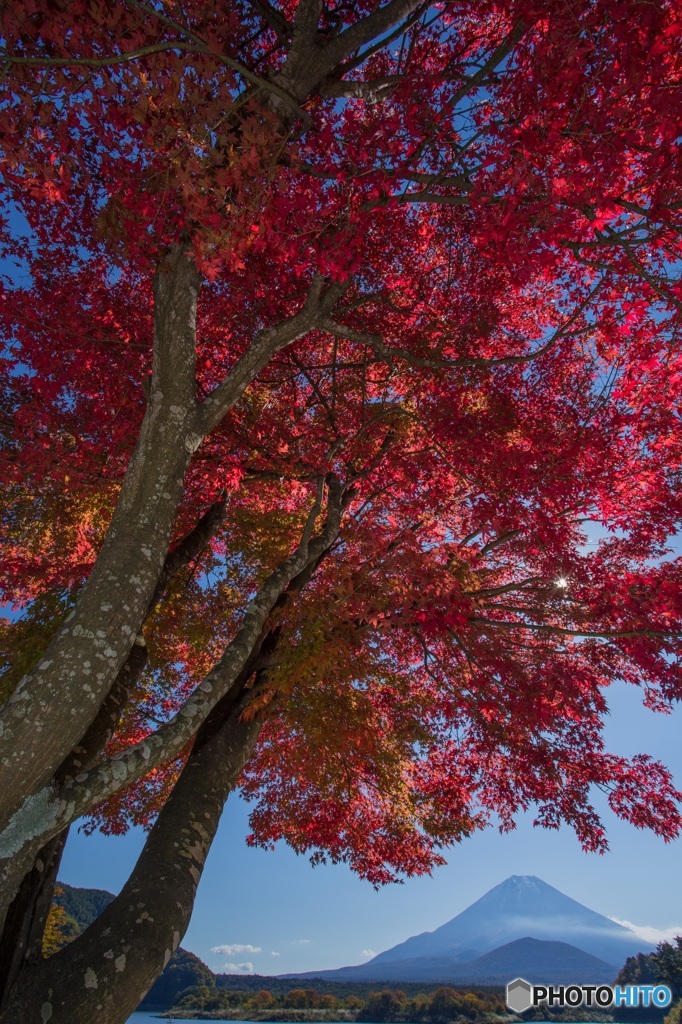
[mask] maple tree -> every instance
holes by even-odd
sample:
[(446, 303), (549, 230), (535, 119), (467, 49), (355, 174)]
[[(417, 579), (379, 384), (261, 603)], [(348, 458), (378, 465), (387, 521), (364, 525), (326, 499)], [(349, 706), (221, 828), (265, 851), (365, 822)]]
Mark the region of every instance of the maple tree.
[[(0, 766), (3, 1022), (124, 1022), (179, 944), (225, 800), (236, 784), (254, 802), (252, 842), (268, 845), (282, 838), (315, 860), (344, 860), (374, 884), (432, 869), (446, 847), (496, 818), (506, 830), (517, 812), (534, 804), (542, 826), (572, 825), (585, 849), (604, 850), (607, 841), (590, 795), (599, 786), (618, 815), (670, 839), (680, 832), (679, 796), (665, 767), (644, 754), (629, 760), (606, 751), (600, 733), (609, 683), (618, 678), (643, 687), (648, 705), (665, 712), (680, 695), (681, 573), (666, 545), (681, 515), (680, 200), (680, 16), (675, 2), (484, 0), (480, 2), (238, 0), (230, 5), (196, 0), (10, 0), (0, 12), (2, 191), (0, 318), (6, 374), (2, 399), (3, 599), (22, 611), (4, 623)], [(94, 828), (150, 827), (146, 846), (125, 888), (86, 933), (46, 960), (39, 953), (67, 826), (85, 814)], [(599, 540), (585, 544), (588, 523), (600, 525)]]

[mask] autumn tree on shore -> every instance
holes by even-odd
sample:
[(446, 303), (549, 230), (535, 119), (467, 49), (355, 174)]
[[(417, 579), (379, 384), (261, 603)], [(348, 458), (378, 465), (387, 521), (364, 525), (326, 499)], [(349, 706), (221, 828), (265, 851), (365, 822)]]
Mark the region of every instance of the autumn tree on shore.
[[(680, 522), (682, 359), (680, 352), (680, 22), (673, 2), (495, 2), (191, 0), (10, 0), (0, 9), (1, 266), (3, 601), (22, 611), (3, 625), (0, 728), (1, 1021), (64, 1024), (125, 1021), (179, 944), (226, 797), (237, 784), (253, 801), (253, 842), (284, 840), (316, 859), (344, 860), (374, 884), (433, 868), (445, 847), (497, 818), (504, 829), (530, 804), (546, 828), (568, 821), (588, 850), (606, 846), (590, 791), (603, 788), (615, 813), (668, 839), (680, 831), (679, 794), (665, 768), (645, 755), (628, 760), (605, 751), (600, 732), (608, 684), (618, 677), (643, 688), (647, 704), (664, 711), (680, 696), (681, 572), (665, 545)], [(127, 886), (85, 933), (46, 960), (40, 956), (45, 919), (68, 826), (81, 816), (110, 831), (141, 821), (151, 831)], [(601, 540), (585, 546), (587, 523), (599, 523)]]

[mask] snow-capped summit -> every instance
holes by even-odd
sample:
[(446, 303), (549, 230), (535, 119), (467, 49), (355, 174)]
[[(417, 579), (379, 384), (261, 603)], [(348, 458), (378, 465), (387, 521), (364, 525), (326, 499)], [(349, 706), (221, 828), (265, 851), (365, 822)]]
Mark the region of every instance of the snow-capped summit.
[(314, 977), (342, 981), (363, 981), (499, 984), (518, 976), (537, 982), (595, 984), (610, 983), (629, 955), (654, 949), (630, 930), (580, 904), (535, 876), (515, 875), (496, 886), (455, 917), (434, 931), (414, 936), (358, 966), (286, 976), (304, 978)]
[(504, 944), (524, 937), (569, 943), (619, 968), (626, 957), (640, 951), (647, 952), (653, 948), (628, 929), (580, 904), (535, 876), (514, 875), (492, 889), (458, 915), (434, 931), (420, 934), (380, 954), (367, 965), (419, 957), (446, 956), (460, 959), (463, 952), (478, 954), (486, 953)]

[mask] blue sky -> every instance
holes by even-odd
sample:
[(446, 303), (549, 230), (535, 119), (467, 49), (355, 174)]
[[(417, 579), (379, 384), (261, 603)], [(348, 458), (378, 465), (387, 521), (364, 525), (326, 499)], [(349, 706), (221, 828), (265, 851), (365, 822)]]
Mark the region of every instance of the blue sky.
[[(427, 877), (375, 891), (342, 866), (311, 867), (308, 861), (281, 845), (274, 853), (246, 848), (248, 808), (235, 797), (229, 801), (200, 885), (194, 915), (182, 945), (199, 955), (211, 968), (270, 974), (330, 968), (359, 963), (412, 935), (441, 925), (511, 874), (534, 874), (599, 913), (650, 930), (641, 933), (654, 941), (670, 933), (682, 933), (682, 896), (678, 884), (682, 840), (669, 844), (605, 814), (612, 851), (603, 856), (583, 854), (571, 830), (552, 832), (531, 828), (532, 814), (521, 820), (515, 833), (501, 836), (492, 828), (448, 851), (448, 864)], [(650, 753), (668, 764), (682, 789), (682, 708), (667, 717), (642, 708), (638, 690), (618, 683), (610, 689), (606, 735), (610, 750), (621, 754)], [(60, 876), (67, 883), (119, 891), (142, 845), (143, 835), (137, 830), (120, 839), (71, 833)]]

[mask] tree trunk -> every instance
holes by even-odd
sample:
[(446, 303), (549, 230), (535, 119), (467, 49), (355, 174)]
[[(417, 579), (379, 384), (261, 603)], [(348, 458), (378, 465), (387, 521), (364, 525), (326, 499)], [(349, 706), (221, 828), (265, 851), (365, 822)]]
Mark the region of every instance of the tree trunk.
[[(0, 1011), (4, 1007), (9, 992), (27, 963), (42, 956), (42, 940), (53, 897), (54, 888), (69, 828), (51, 840), (40, 850), (30, 871), (25, 875), (19, 891), (12, 902), (0, 932)], [(139, 635), (100, 711), (83, 738), (57, 772), (56, 779), (61, 782), (93, 766), (116, 729), (133, 687), (137, 682), (147, 663), (147, 649), (143, 637)], [(175, 547), (167, 557), (147, 614), (151, 613), (164, 596), (168, 583), (177, 573), (202, 554), (222, 521), (226, 506), (226, 498), (223, 494), (202, 516), (196, 525)]]
[(166, 556), (190, 458), (199, 440), (196, 434), (195, 328), (197, 295), (201, 281), (192, 262), (177, 245), (154, 278), (155, 308), (153, 379), (147, 409), (107, 535), (92, 572), (80, 594), (77, 605), (33, 670), (25, 676), (0, 714), (0, 828), (24, 799), (49, 780), (89, 727), (128, 656), (154, 594)]
[[(26, 1024), (34, 1020), (79, 1024), (126, 1021), (168, 962), (188, 924), (201, 871), (216, 830), (223, 805), (255, 743), (261, 724), (256, 720), (244, 723), (240, 717), (254, 690), (246, 685), (255, 673), (255, 685), (266, 684), (269, 662), (281, 638), (281, 624), (269, 630), (264, 620), (258, 635), (249, 633), (249, 652), (240, 674), (200, 728), (187, 764), (154, 826), (133, 874), (121, 893), (87, 932), (48, 960), (23, 964), (0, 1015), (0, 1024)], [(341, 513), (348, 497), (334, 477), (328, 478), (329, 500), (325, 528), (312, 540), (310, 535), (321, 508), (323, 488), (320, 481), (317, 500), (309, 515), (300, 546), (269, 578), (272, 587), (277, 584), (262, 612), (283, 607), (305, 587), (338, 534)], [(212, 527), (216, 514), (209, 511), (196, 529)], [(268, 582), (252, 604), (263, 602)], [(282, 583), (287, 589), (276, 594)]]
[(215, 712), (201, 730), (186, 765), (152, 829), (135, 868), (123, 890), (86, 932), (49, 959), (28, 965), (15, 984), (0, 1018), (2, 1024), (123, 1024), (140, 1003), (180, 943), (190, 920), (196, 889), (227, 798), (252, 750), (262, 724), (259, 720), (240, 721), (243, 705), (236, 707), (224, 725)]
[(53, 896), (56, 878), (68, 834), (68, 828), (51, 840), (42, 848), (31, 871), (26, 874), (19, 890), (8, 910), (0, 938), (0, 1012), (5, 1007), (10, 990), (28, 962), (42, 957), (42, 939)]
[[(56, 962), (58, 972), (82, 969), (83, 951), (75, 964), (66, 957), (84, 943), (88, 953), (98, 935), (107, 930), (105, 946), (112, 947), (110, 933), (118, 926), (123, 955), (129, 956), (133, 944), (135, 964), (147, 963), (148, 990), (165, 966), (167, 947), (163, 948), (163, 959), (150, 953), (146, 943), (146, 930), (130, 931), (127, 927), (126, 893), (131, 885), (136, 900), (144, 899), (146, 907), (159, 904), (153, 917), (167, 922), (160, 941), (168, 934), (174, 918), (184, 934), (193, 905), (196, 888), (186, 884), (186, 900), (174, 900), (174, 910), (158, 880), (159, 864), (168, 864), (168, 851), (177, 858), (184, 856), (174, 835), (187, 837), (189, 823), (196, 819), (198, 802), (192, 799), (193, 787), (211, 786), (226, 797), (240, 769), (234, 764), (244, 765), (254, 745), (261, 726), (253, 722), (254, 733), (238, 720), (244, 700), (249, 698), (245, 686), (254, 675), (253, 686), (266, 683), (270, 671), (263, 665), (270, 662), (281, 640), (282, 623), (271, 629), (264, 627), (248, 661), (231, 692), (216, 707), (200, 731), (185, 768), (157, 821), (129, 883), (112, 905), (115, 922), (103, 925), (99, 918), (80, 939), (46, 961), (24, 959), (17, 964), (5, 1001), (0, 1007), (0, 1024), (7, 1018), (21, 1022), (21, 1017), (9, 1017), (28, 991), (33, 991), (36, 1002), (47, 991), (50, 1007), (54, 1010), (53, 987), (50, 980)], [(131, 995), (125, 1005), (135, 1008), (144, 995), (138, 993), (139, 985), (132, 971), (127, 974), (109, 971), (109, 977), (98, 976), (109, 992), (113, 989), (117, 1001), (126, 1001), (129, 984)], [(277, 599), (276, 607), (281, 609), (304, 589), (327, 552), (328, 548), (317, 554), (291, 582), (286, 592)], [(220, 816), (209, 811), (201, 822), (206, 832), (204, 858), (213, 838)], [(197, 526), (196, 531), (205, 530), (210, 521), (214, 529), (215, 512), (210, 510)], [(193, 548), (195, 540), (187, 539), (177, 550)], [(67, 1001), (64, 1020), (71, 1020), (72, 1007)], [(103, 1003), (101, 997), (93, 1000), (98, 1014)], [(240, 732), (243, 738), (242, 752), (239, 747)], [(192, 881), (199, 881), (190, 867)], [(87, 1015), (74, 1021), (91, 1020)]]
[[(42, 958), (42, 940), (53, 897), (54, 888), (69, 830), (68, 827), (46, 843), (39, 852), (31, 869), (24, 877), (19, 890), (10, 905), (0, 931), (0, 1010), (5, 1006), (9, 992), (27, 963)], [(99, 713), (83, 738), (58, 771), (57, 779), (61, 781), (90, 767), (94, 764), (118, 725), (122, 710), (147, 661), (147, 649), (143, 639), (139, 637)]]
[[(316, 499), (310, 511), (298, 547), (272, 571), (248, 605), (238, 630), (219, 660), (200, 685), (195, 688), (180, 709), (154, 732), (126, 749), (116, 757), (68, 781), (61, 787), (52, 784), (27, 801), (0, 837), (1, 896), (8, 904), (17, 892), (23, 877), (44, 844), (74, 820), (154, 768), (179, 756), (211, 714), (234, 687), (260, 641), (267, 619), (283, 593), (308, 566), (317, 562), (331, 546), (338, 535), (342, 512), (349, 494), (333, 473), (318, 477)], [(322, 511), (325, 487), (328, 495), (326, 521), (321, 531), (312, 537), (315, 524)]]

